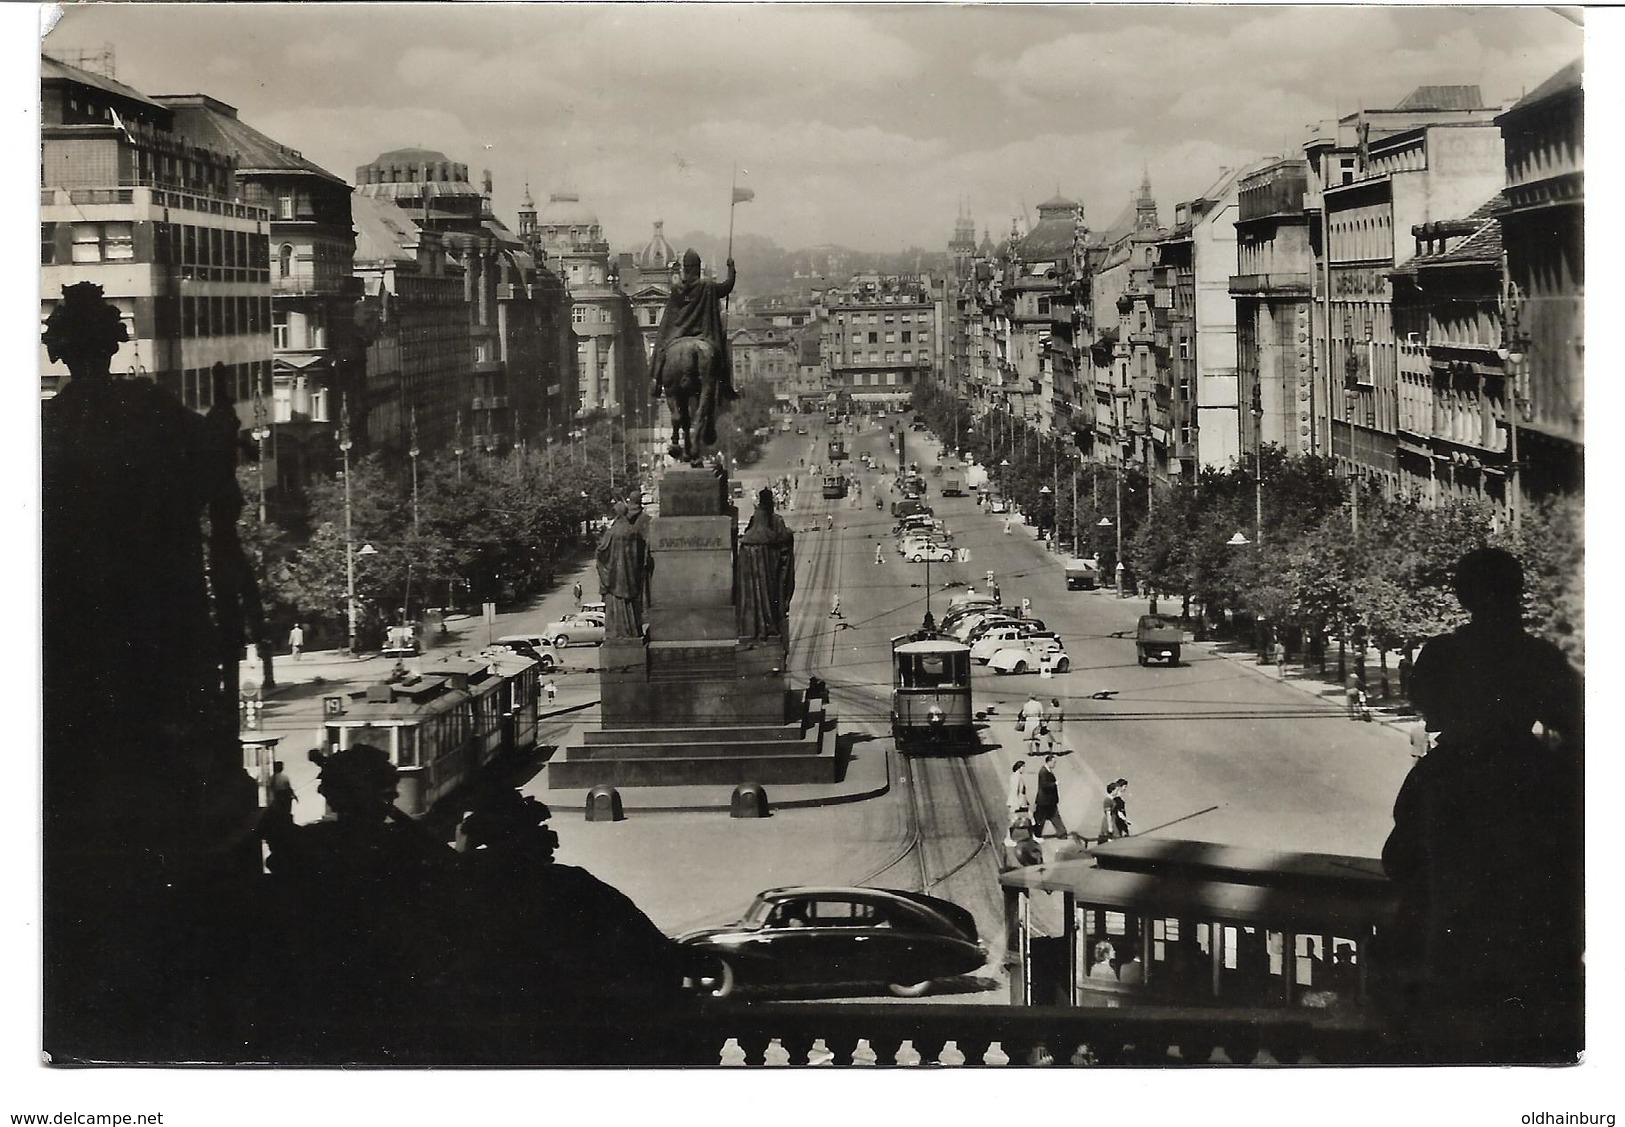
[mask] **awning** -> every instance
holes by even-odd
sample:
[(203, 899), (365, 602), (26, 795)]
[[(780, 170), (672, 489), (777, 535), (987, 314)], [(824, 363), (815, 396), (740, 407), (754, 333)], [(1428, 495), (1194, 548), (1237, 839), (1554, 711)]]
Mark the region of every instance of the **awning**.
[(331, 358), (324, 354), (309, 354), (305, 355), (296, 354), (292, 355), (276, 355), (273, 360), (273, 370), (282, 369), (297, 371), (322, 370), (331, 367)]

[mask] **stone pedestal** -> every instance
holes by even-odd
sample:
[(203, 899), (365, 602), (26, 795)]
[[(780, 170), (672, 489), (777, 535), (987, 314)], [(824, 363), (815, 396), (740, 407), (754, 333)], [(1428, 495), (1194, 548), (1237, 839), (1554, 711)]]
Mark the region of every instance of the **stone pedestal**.
[(787, 667), (787, 639), (740, 639), (737, 634), (735, 579), (738, 515), (729, 498), (727, 476), (718, 470), (683, 468), (669, 469), (660, 487), (660, 515), (652, 519), (648, 535), (652, 567), (646, 613), (648, 640), (605, 643), (601, 659), (601, 729), (584, 732), (584, 745), (566, 749), (563, 760), (548, 764), (548, 786), (555, 789), (606, 784), (622, 786), (764, 781), (763, 771), (777, 782), (835, 782), (834, 721), (821, 709), (809, 711), (801, 694), (791, 692)]

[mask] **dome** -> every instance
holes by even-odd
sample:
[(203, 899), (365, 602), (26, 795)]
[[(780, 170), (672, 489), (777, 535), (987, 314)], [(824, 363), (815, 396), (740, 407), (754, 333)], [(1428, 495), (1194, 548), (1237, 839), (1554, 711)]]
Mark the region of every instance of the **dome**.
[(653, 227), (653, 237), (634, 257), (635, 264), (642, 270), (661, 270), (677, 259), (678, 254), (663, 235), (663, 221), (655, 220)]
[(596, 227), (599, 223), (597, 216), (587, 207), (581, 204), (578, 194), (572, 191), (550, 193), (549, 201), (538, 215), (538, 226), (581, 226)]

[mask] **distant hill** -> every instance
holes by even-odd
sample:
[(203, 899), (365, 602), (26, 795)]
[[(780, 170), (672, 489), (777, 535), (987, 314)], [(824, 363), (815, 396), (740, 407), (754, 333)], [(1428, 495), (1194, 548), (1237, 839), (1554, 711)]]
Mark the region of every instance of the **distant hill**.
[[(865, 272), (900, 273), (925, 272), (939, 277), (951, 271), (951, 259), (946, 251), (915, 248), (892, 252), (868, 252), (832, 245), (792, 250), (783, 249), (772, 238), (756, 234), (735, 234), (733, 254), (740, 277), (738, 289), (741, 297), (804, 293), (812, 289), (844, 284), (852, 275)], [(721, 272), (727, 249), (727, 238), (693, 230), (670, 240), (679, 253), (692, 246), (705, 262)]]

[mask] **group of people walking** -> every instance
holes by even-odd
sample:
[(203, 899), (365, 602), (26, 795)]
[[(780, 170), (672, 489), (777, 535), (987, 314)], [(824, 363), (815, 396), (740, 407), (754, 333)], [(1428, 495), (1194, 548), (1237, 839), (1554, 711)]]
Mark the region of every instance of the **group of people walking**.
[[(1080, 836), (1069, 832), (1059, 810), (1060, 791), (1055, 772), (1058, 756), (1070, 753), (1064, 746), (1057, 753), (1056, 746), (1065, 722), (1059, 699), (1053, 697), (1048, 708), (1033, 693), (1018, 713), (1017, 728), (1025, 737), (1025, 753), (1012, 764), (1007, 794), (1010, 829), (1005, 843), (1012, 865), (1040, 864), (1044, 859), (1038, 840), (1046, 836), (1063, 838)], [(1102, 842), (1129, 835), (1131, 824), (1126, 812), (1127, 779), (1119, 778), (1108, 784), (1102, 802), (1102, 818), (1096, 841)], [(1036, 776), (1028, 776), (1029, 757), (1041, 760)], [(1045, 833), (1052, 826), (1054, 835)]]

